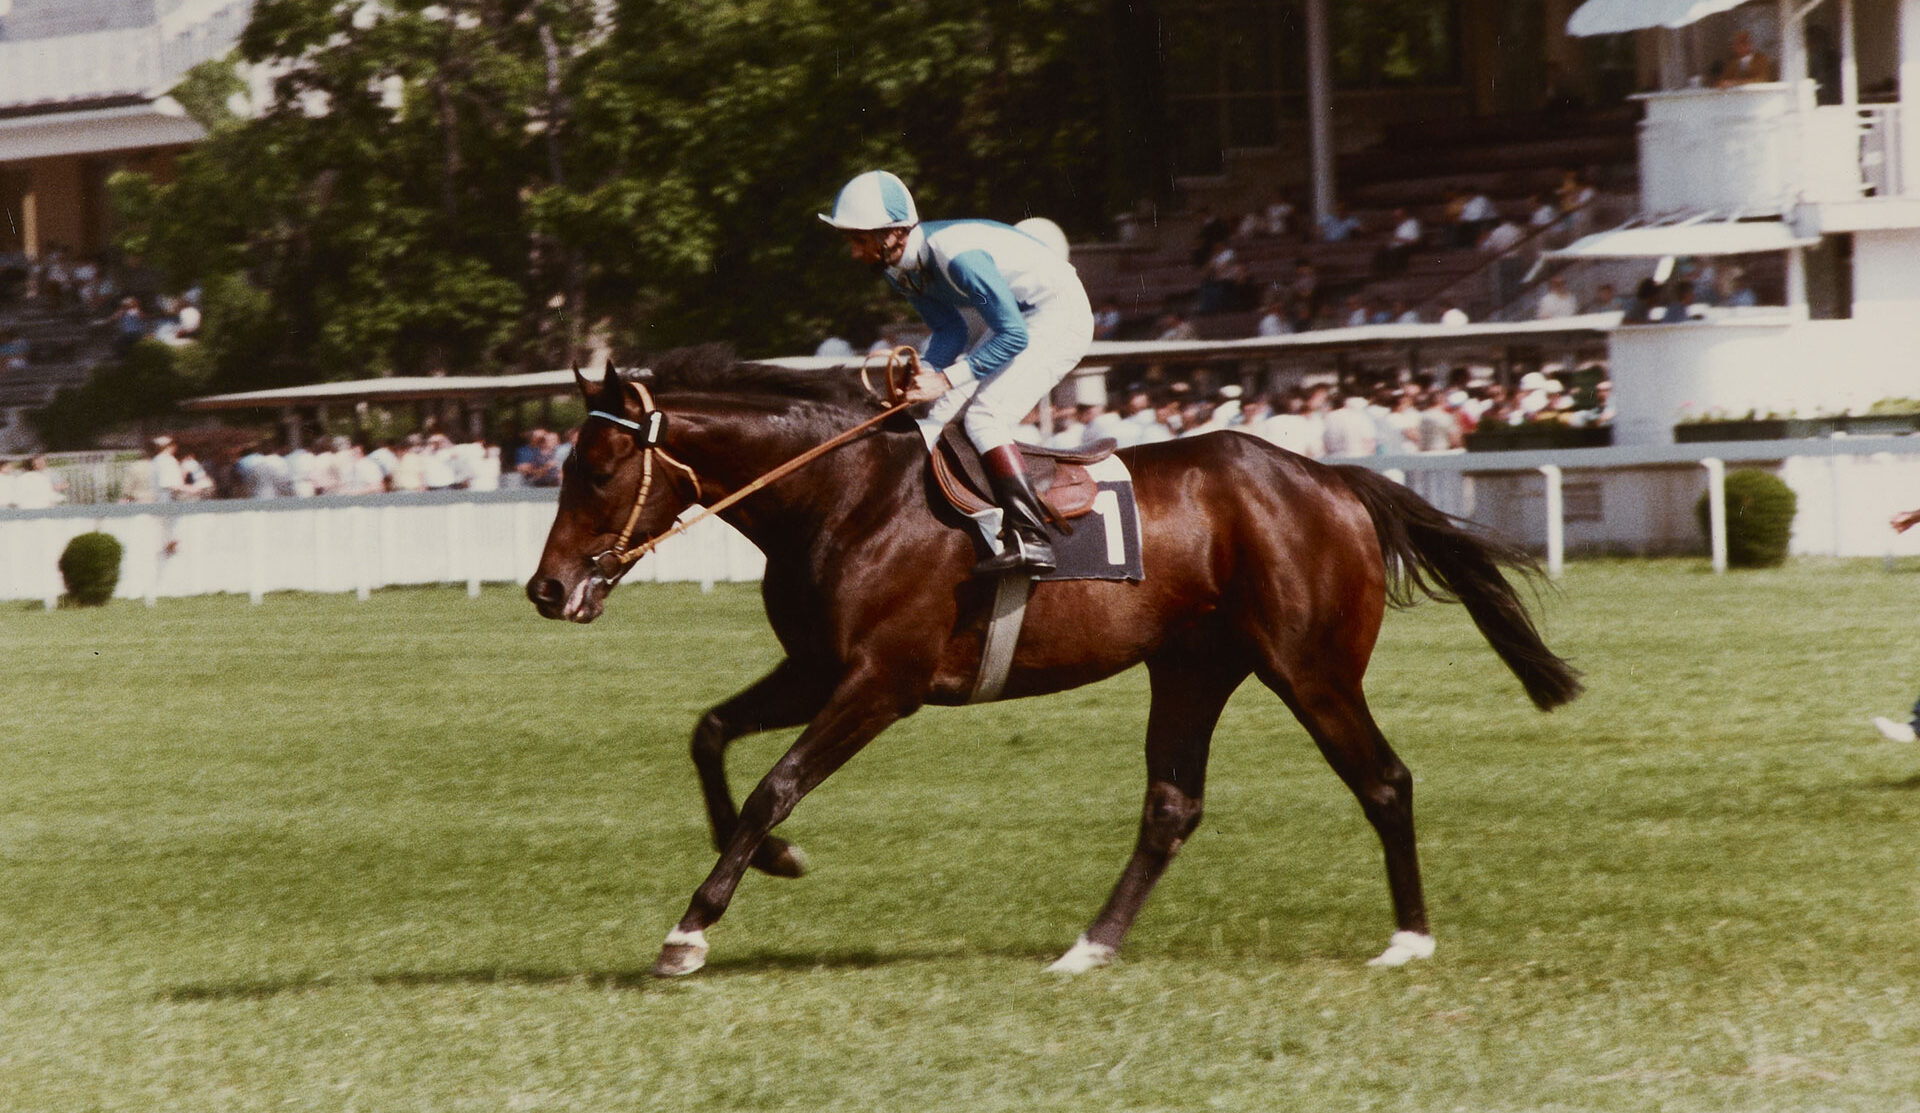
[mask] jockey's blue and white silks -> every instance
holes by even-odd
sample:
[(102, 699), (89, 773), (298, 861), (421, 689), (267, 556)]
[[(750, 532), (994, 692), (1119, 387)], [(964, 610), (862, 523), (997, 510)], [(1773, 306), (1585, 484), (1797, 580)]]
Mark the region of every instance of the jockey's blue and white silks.
[[(956, 388), (935, 402), (928, 416), (935, 432), (965, 407), (964, 429), (981, 452), (1012, 443), (1013, 426), (1080, 361), (1092, 339), (1093, 317), (1087, 295), (1071, 263), (1039, 240), (1011, 226), (988, 220), (924, 222), (911, 230), (900, 262), (886, 271), (889, 283), (908, 298), (932, 330), (924, 361), (946, 374)], [(969, 329), (962, 308), (977, 311), (990, 333), (968, 352)]]

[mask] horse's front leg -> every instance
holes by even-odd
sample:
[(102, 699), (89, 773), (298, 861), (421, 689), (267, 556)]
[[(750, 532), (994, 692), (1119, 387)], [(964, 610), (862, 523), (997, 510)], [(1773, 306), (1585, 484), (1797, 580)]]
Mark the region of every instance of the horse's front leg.
[[(740, 822), (726, 774), (725, 757), (730, 742), (747, 734), (801, 725), (819, 713), (832, 692), (831, 679), (823, 679), (818, 672), (802, 668), (789, 657), (759, 681), (706, 712), (696, 727), (691, 740), (691, 755), (700, 780), (716, 850), (725, 852)], [(752, 866), (774, 876), (799, 877), (806, 869), (806, 857), (800, 849), (770, 834), (763, 840), (751, 859)]]
[(653, 969), (658, 977), (690, 974), (704, 965), (709, 947), (704, 933), (725, 914), (738, 884), (769, 832), (790, 815), (796, 804), (887, 727), (918, 706), (901, 698), (898, 686), (881, 682), (879, 672), (858, 668), (841, 683), (823, 709), (745, 799), (733, 832), (711, 873), (695, 893), (685, 914), (668, 936)]

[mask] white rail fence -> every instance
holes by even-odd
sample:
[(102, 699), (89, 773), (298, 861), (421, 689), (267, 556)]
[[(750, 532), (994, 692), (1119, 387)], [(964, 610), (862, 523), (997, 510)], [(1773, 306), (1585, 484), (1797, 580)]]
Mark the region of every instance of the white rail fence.
[[(483, 583), (519, 583), (532, 575), (553, 516), (553, 490), (63, 507), (44, 511), (0, 511), (0, 599), (55, 604), (64, 589), (56, 563), (70, 538), (96, 529), (115, 535), (126, 548), (117, 596), (144, 600), (217, 593), (245, 593), (255, 601), (279, 591), (367, 594), (394, 585), (463, 583), (475, 595)], [(1920, 507), (1920, 438), (1857, 438), (1575, 450), (1381, 457), (1355, 461), (1392, 475), (1446, 511), (1483, 521), (1545, 552), (1556, 575), (1569, 551), (1670, 551), (1702, 547), (1692, 508), (1701, 493), (1715, 490), (1731, 466), (1763, 466), (1781, 475), (1800, 496), (1792, 550), (1795, 554), (1873, 557), (1920, 556), (1920, 529), (1896, 536), (1886, 523), (1894, 512)], [(754, 582), (762, 576), (765, 559), (751, 543), (717, 519), (707, 519), (645, 558), (627, 578), (633, 582)], [(1711, 549), (1717, 567), (1725, 564), (1724, 503), (1714, 499), (1721, 514)]]
[[(1707, 548), (1718, 570), (1726, 568), (1725, 474), (1735, 467), (1756, 467), (1776, 473), (1797, 493), (1798, 505), (1790, 551), (1793, 555), (1889, 558), (1920, 555), (1920, 529), (1896, 535), (1887, 524), (1894, 513), (1920, 507), (1920, 436), (1813, 439), (1706, 443), (1545, 451), (1382, 457), (1355, 460), (1394, 477), (1445, 511), (1482, 522), (1545, 552), (1550, 573), (1558, 574), (1569, 551), (1651, 553)], [(1710, 499), (1709, 538), (1701, 538), (1693, 507), (1703, 493)]]
[[(44, 511), (0, 511), (0, 599), (41, 601), (52, 607), (64, 589), (57, 567), (58, 556), (72, 537), (96, 529), (116, 536), (125, 548), (117, 597), (147, 600), (216, 593), (245, 593), (256, 601), (275, 591), (354, 592), (364, 598), (374, 589), (398, 585), (463, 583), (476, 595), (482, 583), (523, 581), (532, 574), (553, 519), (555, 491), (515, 491), (63, 507)], [(749, 542), (719, 520), (710, 518), (642, 560), (628, 576), (628, 581), (758, 581), (765, 559)]]

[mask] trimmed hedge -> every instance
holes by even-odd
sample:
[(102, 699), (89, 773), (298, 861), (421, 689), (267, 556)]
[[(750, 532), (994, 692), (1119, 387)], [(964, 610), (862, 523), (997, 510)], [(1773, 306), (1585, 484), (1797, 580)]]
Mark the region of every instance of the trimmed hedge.
[(70, 604), (80, 606), (100, 606), (111, 600), (118, 583), (123, 550), (121, 543), (110, 534), (96, 531), (78, 535), (69, 542), (59, 558), (58, 567), (67, 590), (66, 599)]
[[(1785, 561), (1791, 540), (1793, 520), (1797, 511), (1797, 495), (1785, 482), (1771, 473), (1757, 469), (1739, 469), (1725, 475), (1728, 564), (1737, 567), (1776, 567)], [(1709, 495), (1704, 492), (1696, 503), (1695, 514), (1703, 535), (1710, 542)]]

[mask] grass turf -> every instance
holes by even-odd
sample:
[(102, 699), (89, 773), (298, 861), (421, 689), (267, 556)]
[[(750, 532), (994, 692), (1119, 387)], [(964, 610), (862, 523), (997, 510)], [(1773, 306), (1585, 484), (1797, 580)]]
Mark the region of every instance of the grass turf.
[[(630, 585), (592, 628), (541, 622), (510, 589), (384, 591), (367, 604), (331, 597), (210, 598), (82, 611), (0, 613), (9, 710), (0, 787), (0, 1110), (395, 1110), (1902, 1109), (1920, 1092), (1920, 749), (1878, 742), (1865, 719), (1905, 708), (1920, 677), (1914, 569), (1829, 561), (1716, 577), (1697, 562), (1576, 563), (1545, 608), (1550, 642), (1588, 671), (1589, 695), (1553, 716), (1536, 714), (1457, 608), (1428, 606), (1390, 617), (1368, 686), (1379, 721), (1416, 774), (1421, 847), (1440, 952), (1402, 971), (1366, 969), (1392, 930), (1378, 846), (1355, 805), (1278, 702), (1254, 685), (1237, 695), (1218, 732), (1206, 821), (1151, 903), (1116, 968), (1066, 981), (1041, 972), (1098, 908), (1129, 850), (1139, 803), (1146, 684), (1138, 673), (1045, 700), (924, 713), (895, 728), (804, 803), (786, 828), (815, 864), (797, 883), (751, 875), (714, 937), (713, 965), (688, 981), (657, 983), (644, 972), (712, 858), (684, 741), (698, 712), (761, 674), (777, 655), (752, 589)], [(740, 742), (731, 765), (742, 794), (792, 732)]]

